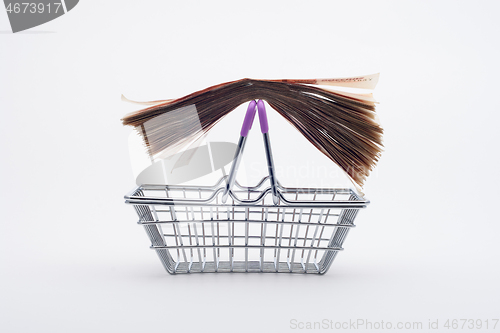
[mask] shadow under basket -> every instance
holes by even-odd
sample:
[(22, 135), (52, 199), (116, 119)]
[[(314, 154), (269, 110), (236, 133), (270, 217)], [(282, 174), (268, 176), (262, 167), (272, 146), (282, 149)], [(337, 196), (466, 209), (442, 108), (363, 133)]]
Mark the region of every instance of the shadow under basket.
[(361, 198), (352, 189), (285, 188), (278, 184), (279, 204), (273, 203), (270, 187), (265, 185), (269, 182), (269, 177), (264, 178), (256, 187), (243, 187), (236, 182), (235, 187), (226, 203), (222, 203), (223, 186), (227, 177), (223, 177), (215, 186), (177, 186), (145, 185), (136, 188), (126, 197), (126, 203), (133, 205), (139, 217), (138, 224), (143, 225), (162, 264), (169, 273), (230, 272), (254, 272), (323, 273), (327, 272), (338, 252), (343, 250), (342, 245), (350, 229), (354, 227), (354, 221), (359, 209), (366, 207), (369, 202)]

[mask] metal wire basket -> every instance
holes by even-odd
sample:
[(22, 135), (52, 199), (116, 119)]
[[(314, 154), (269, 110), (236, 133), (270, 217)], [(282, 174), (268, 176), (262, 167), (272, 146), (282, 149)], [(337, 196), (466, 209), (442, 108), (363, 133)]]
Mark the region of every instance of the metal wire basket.
[[(169, 273), (222, 272), (255, 272), (326, 273), (338, 253), (343, 250), (342, 245), (349, 231), (353, 226), (358, 210), (367, 206), (369, 202), (350, 189), (289, 188), (280, 185), (274, 175), (274, 167), (269, 138), (267, 120), (263, 102), (252, 101), (248, 109), (230, 174), (222, 178), (213, 186), (141, 185), (125, 196), (126, 204), (133, 204), (139, 218), (139, 224), (143, 225), (162, 264)], [(254, 187), (241, 186), (234, 180), (255, 113), (257, 105), (265, 145), (269, 176), (264, 178)]]

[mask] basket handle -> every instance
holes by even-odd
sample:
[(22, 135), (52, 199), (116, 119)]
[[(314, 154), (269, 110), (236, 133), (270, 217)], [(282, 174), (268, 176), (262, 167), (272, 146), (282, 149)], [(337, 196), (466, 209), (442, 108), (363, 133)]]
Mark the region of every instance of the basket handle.
[(234, 157), (227, 183), (222, 196), (222, 201), (224, 204), (227, 200), (229, 192), (232, 188), (234, 184), (236, 175), (241, 159), (242, 154), (246, 141), (248, 133), (252, 126), (255, 116), (256, 112), (256, 108), (257, 102), (253, 99), (249, 104), (240, 133), (240, 137)]
[(260, 99), (257, 104), (260, 125), (263, 136), (267, 163), (270, 182), (271, 186), (273, 201), (274, 205), (278, 205), (279, 201), (279, 197), (277, 189), (277, 181), (276, 179), (274, 165), (269, 136), (269, 128), (265, 106), (264, 102)]
[(257, 102), (257, 106), (259, 115), (259, 119), (261, 130), (261, 131), (263, 134), (268, 133), (269, 129), (267, 115), (264, 103), (261, 99)]
[(250, 101), (241, 130), (241, 134), (235, 154), (229, 175), (222, 197), (222, 203), (226, 203), (229, 193), (234, 185), (236, 175), (249, 131), (251, 129), (255, 116), (257, 106), (261, 131), (263, 135), (268, 170), (272, 193), (273, 203), (278, 206), (279, 202), (279, 198), (277, 182), (275, 175), (273, 159), (270, 143), (269, 134), (269, 128), (265, 106), (263, 100), (256, 101)]
[(242, 138), (247, 136), (249, 131), (252, 127), (256, 112), (256, 101), (252, 100), (249, 105), (242, 126), (240, 134)]

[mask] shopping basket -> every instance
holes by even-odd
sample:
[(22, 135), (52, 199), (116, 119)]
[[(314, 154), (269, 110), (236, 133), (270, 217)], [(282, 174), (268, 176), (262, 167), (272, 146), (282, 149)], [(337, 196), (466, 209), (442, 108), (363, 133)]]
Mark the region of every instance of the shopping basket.
[[(241, 131), (241, 135), (229, 175), (223, 177), (213, 186), (143, 185), (137, 187), (125, 196), (126, 203), (133, 205), (139, 217), (138, 223), (144, 227), (156, 252), (168, 273), (249, 272), (323, 273), (327, 272), (338, 252), (343, 250), (342, 246), (350, 229), (354, 227), (354, 221), (359, 209), (367, 207), (369, 202), (349, 188), (284, 188), (276, 179), (269, 137), (267, 117), (263, 100), (250, 102)], [(241, 186), (235, 179), (248, 134), (253, 122), (257, 108), (263, 137), (269, 174), (253, 187)]]

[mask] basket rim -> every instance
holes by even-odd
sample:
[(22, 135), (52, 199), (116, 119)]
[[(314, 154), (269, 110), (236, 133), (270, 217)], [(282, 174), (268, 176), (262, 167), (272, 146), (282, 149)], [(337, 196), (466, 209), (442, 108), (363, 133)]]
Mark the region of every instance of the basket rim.
[[(297, 188), (285, 187), (278, 183), (279, 205), (261, 203), (267, 194), (271, 193), (271, 187), (260, 189), (269, 178), (269, 176), (265, 177), (255, 186), (250, 187), (242, 186), (236, 182), (236, 186), (241, 190), (234, 192), (250, 191), (254, 192), (259, 191), (260, 195), (255, 199), (247, 200), (238, 198), (232, 190), (229, 194), (235, 203), (213, 203), (214, 200), (224, 189), (223, 183), (227, 176), (220, 179), (214, 186), (178, 185), (159, 185), (143, 184), (135, 187), (127, 194), (124, 197), (126, 204), (159, 205), (205, 206), (212, 207), (248, 207), (271, 208), (279, 207), (300, 208), (306, 207), (311, 208), (366, 208), (370, 201), (359, 195), (351, 188)], [(212, 193), (207, 199), (193, 199), (189, 198), (183, 199), (136, 195), (139, 191), (146, 190), (170, 190), (212, 191)], [(322, 201), (316, 200), (289, 200), (284, 197), (282, 193), (298, 193), (335, 194), (349, 194), (353, 200)]]

